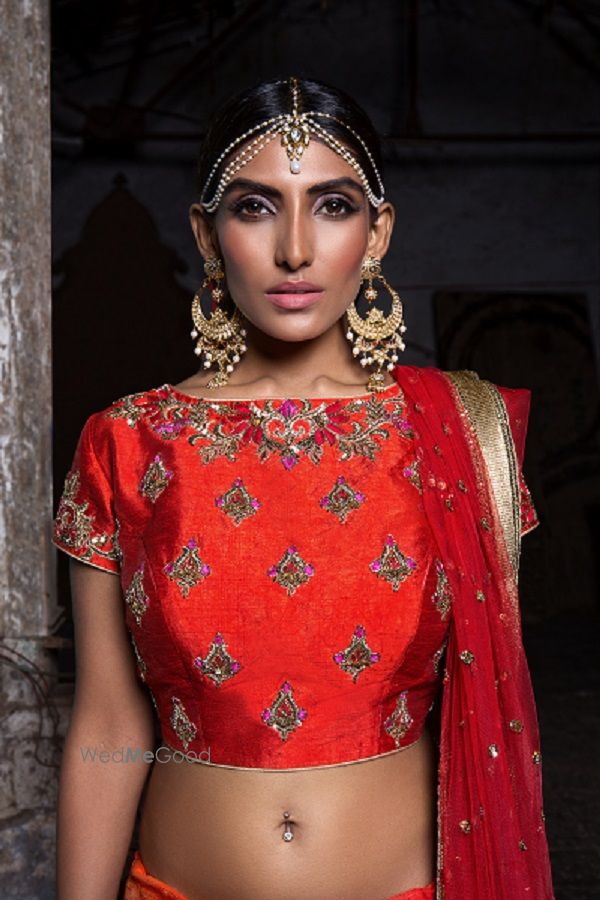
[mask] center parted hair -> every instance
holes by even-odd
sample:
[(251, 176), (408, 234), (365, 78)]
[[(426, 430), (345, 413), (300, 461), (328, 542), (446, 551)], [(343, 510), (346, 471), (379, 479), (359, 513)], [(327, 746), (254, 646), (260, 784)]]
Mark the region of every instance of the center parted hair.
[(360, 175), (370, 201), (369, 208), (371, 219), (377, 218), (376, 208), (383, 199), (383, 165), (380, 141), (373, 125), (365, 111), (350, 97), (339, 89), (315, 80), (294, 78), (262, 82), (230, 98), (212, 119), (200, 151), (198, 166), (198, 189), (208, 217), (214, 214), (218, 199), (234, 157), (243, 163), (249, 161), (250, 155), (244, 156), (244, 147), (250, 148), (252, 141), (256, 142), (255, 150), (261, 150), (261, 136), (269, 137), (275, 126), (279, 134), (285, 117), (288, 125), (294, 111), (310, 116), (311, 139), (327, 144), (352, 165)]

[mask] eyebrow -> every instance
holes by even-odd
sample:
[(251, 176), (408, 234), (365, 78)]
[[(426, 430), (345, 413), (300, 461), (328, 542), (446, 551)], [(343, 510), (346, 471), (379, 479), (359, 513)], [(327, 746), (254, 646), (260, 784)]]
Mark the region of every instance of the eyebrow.
[[(237, 188), (242, 188), (252, 190), (266, 195), (276, 199), (282, 199), (282, 193), (272, 186), (244, 178), (236, 178), (228, 184), (224, 191), (223, 196), (225, 196), (233, 190)], [(339, 178), (330, 180), (315, 184), (308, 188), (306, 192), (309, 196), (326, 191), (342, 188), (348, 188), (356, 190), (364, 195), (364, 189), (360, 183), (349, 177), (344, 176)]]

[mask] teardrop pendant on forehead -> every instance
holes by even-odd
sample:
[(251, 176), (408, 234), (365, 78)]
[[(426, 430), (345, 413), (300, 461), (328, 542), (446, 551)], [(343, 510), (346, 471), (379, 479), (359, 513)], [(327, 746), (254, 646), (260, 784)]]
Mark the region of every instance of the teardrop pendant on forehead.
[[(232, 141), (219, 156), (210, 171), (201, 194), (201, 204), (208, 213), (215, 212), (227, 186), (237, 172), (260, 153), (277, 134), (281, 134), (281, 143), (289, 158), (290, 173), (297, 174), (301, 173), (301, 157), (309, 144), (311, 134), (321, 140), (350, 165), (358, 175), (370, 204), (377, 208), (384, 202), (384, 186), (373, 157), (362, 137), (349, 125), (333, 114), (315, 111), (301, 111), (301, 100), (298, 79), (293, 77), (289, 79), (292, 111), (267, 119), (247, 130)], [(335, 121), (349, 132), (361, 146), (369, 162), (376, 179), (379, 195), (374, 192), (364, 170), (352, 152), (346, 146), (323, 127), (319, 119)], [(237, 146), (253, 138), (224, 168), (211, 201), (204, 199), (208, 187), (222, 162)]]

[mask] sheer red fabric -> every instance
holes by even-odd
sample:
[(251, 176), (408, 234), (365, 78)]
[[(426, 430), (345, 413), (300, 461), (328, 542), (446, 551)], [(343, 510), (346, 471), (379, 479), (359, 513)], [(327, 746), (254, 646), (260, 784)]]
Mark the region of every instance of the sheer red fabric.
[[(438, 857), (437, 900), (549, 900), (554, 896), (543, 814), (540, 741), (534, 697), (522, 641), (518, 591), (480, 445), (453, 384), (440, 369), (400, 366), (393, 371), (407, 399), (407, 417), (412, 422), (421, 464), (424, 506), (440, 548), (455, 600), (447, 648), (442, 691), (438, 793)], [(522, 465), (531, 394), (528, 390), (500, 388), (509, 419), (518, 461)], [(522, 533), (533, 528), (537, 521), (521, 476), (521, 492), (525, 501)]]

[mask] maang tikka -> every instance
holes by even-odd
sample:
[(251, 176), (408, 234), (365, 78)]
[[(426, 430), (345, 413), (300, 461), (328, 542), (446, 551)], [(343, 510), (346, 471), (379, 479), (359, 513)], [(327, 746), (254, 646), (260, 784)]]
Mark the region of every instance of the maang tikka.
[(363, 366), (376, 364), (378, 370), (371, 372), (367, 385), (367, 390), (373, 392), (382, 391), (385, 387), (383, 369), (392, 370), (399, 359), (396, 350), (404, 351), (405, 344), (401, 335), (407, 330), (403, 320), (403, 307), (399, 295), (388, 283), (382, 273), (380, 260), (369, 255), (363, 262), (361, 270), (361, 281), (369, 284), (364, 293), (369, 304), (373, 304), (377, 297), (377, 291), (373, 284), (375, 278), (380, 279), (392, 297), (392, 306), (389, 315), (385, 316), (379, 307), (372, 306), (364, 318), (359, 314), (354, 301), (345, 311), (348, 322), (347, 338), (353, 345), (352, 350), (353, 356), (360, 356), (359, 362)]
[[(227, 383), (235, 363), (239, 362), (241, 356), (247, 349), (244, 340), (246, 333), (239, 310), (235, 306), (232, 316), (228, 317), (220, 304), (225, 294), (219, 283), (225, 279), (221, 261), (219, 257), (208, 257), (204, 262), (205, 279), (193, 298), (191, 311), (194, 327), (190, 336), (197, 341), (194, 352), (197, 356), (204, 355), (203, 367), (207, 368), (216, 363), (219, 370), (207, 384), (208, 388), (218, 387)], [(205, 316), (201, 307), (202, 292), (209, 286), (212, 300), (210, 319)]]

